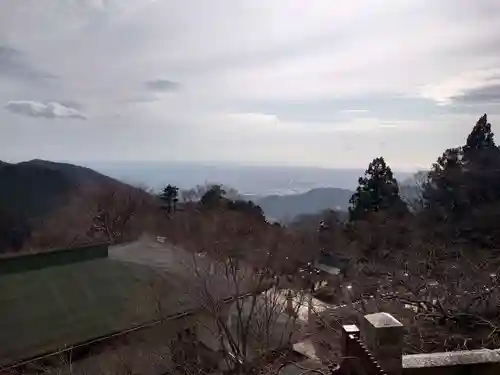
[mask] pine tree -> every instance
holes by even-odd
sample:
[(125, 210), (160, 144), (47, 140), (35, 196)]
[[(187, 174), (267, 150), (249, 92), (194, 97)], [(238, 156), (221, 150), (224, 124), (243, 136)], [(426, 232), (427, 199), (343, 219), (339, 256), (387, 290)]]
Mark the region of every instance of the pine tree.
[(487, 122), (487, 117), (485, 113), (479, 120), (471, 131), (463, 148), (464, 182), (465, 187), (466, 185), (469, 204), (474, 205), (496, 202), (500, 202), (500, 152), (494, 141), (494, 135), (491, 129), (491, 124)]
[(428, 180), (424, 190), (424, 198), (426, 213), (432, 217), (446, 224), (445, 228), (453, 237), (476, 241), (483, 238), (480, 242), (492, 244), (500, 234), (488, 221), (495, 220), (495, 215), (500, 214), (500, 151), (494, 141), (494, 135), (488, 122), (486, 113), (477, 122), (468, 136), (464, 145), (460, 147), (446, 150), (433, 166), (428, 175)]
[(491, 125), (487, 121), (486, 113), (478, 121), (467, 138), (465, 145), (461, 147), (446, 150), (433, 166), (428, 176), (428, 182), (425, 187), (424, 196), (427, 208), (433, 210), (441, 216), (455, 221), (468, 215), (470, 209), (478, 205), (500, 201), (500, 152), (494, 141), (494, 135), (491, 130)]
[(212, 185), (209, 190), (207, 190), (200, 200), (201, 205), (208, 208), (212, 208), (222, 201), (226, 194), (226, 192), (221, 185)]
[(462, 148), (450, 148), (445, 151), (433, 165), (423, 189), (424, 209), (444, 219), (448, 217), (451, 212), (458, 213), (466, 210), (465, 203), (464, 191), (461, 187), (460, 181), (463, 177)]
[(386, 163), (383, 157), (379, 157), (374, 159), (369, 165), (364, 177), (360, 177), (358, 181), (359, 186), (353, 195), (350, 200), (349, 216), (351, 221), (360, 219), (370, 212), (376, 212), (381, 210), (388, 211), (395, 214), (401, 214), (407, 212), (406, 204), (402, 200), (399, 195), (399, 186), (390, 168)]
[(483, 153), (486, 151), (490, 151), (496, 149), (496, 146), (494, 140), (494, 135), (491, 129), (491, 124), (487, 120), (487, 114), (484, 114), (478, 121), (467, 138), (466, 143), (463, 148), (463, 152), (465, 159), (471, 159), (479, 153)]
[(178, 198), (178, 188), (172, 185), (168, 184), (164, 189), (161, 195), (160, 194), (160, 199), (165, 202), (167, 212), (170, 213), (176, 210), (177, 206)]

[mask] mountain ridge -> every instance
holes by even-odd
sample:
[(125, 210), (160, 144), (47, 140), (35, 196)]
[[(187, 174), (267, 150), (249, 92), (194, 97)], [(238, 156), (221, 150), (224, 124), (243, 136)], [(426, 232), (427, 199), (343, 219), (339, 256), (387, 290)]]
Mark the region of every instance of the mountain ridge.
[(12, 247), (18, 248), (21, 241), (29, 235), (31, 221), (45, 216), (64, 205), (72, 193), (83, 187), (126, 186), (126, 184), (88, 168), (66, 163), (62, 163), (33, 159), (33, 160), (17, 163), (0, 162), (0, 249)]
[(303, 193), (298, 194), (280, 195), (269, 195), (255, 199), (254, 202), (260, 206), (268, 218), (272, 220), (283, 221), (289, 221), (300, 215), (315, 214), (326, 209), (332, 209), (338, 211), (347, 211), (349, 206), (349, 199), (355, 191), (348, 189), (329, 187), (315, 188)]
[[(37, 159), (16, 163), (9, 163), (0, 161), (0, 249), (6, 246), (2, 241), (7, 236), (6, 230), (16, 229), (20, 236), (24, 236), (29, 232), (30, 220), (40, 218), (63, 206), (72, 193), (83, 187), (118, 187), (135, 188), (122, 180), (116, 179), (94, 169), (65, 162), (57, 162)], [(344, 213), (348, 211), (349, 201), (355, 189), (336, 187), (329, 187), (314, 187), (302, 192), (283, 195), (279, 194), (254, 195), (242, 194), (242, 199), (250, 200), (259, 205), (269, 221), (289, 222), (301, 215), (313, 215), (329, 209)], [(288, 185), (290, 191), (303, 190), (312, 184), (318, 184), (322, 181), (310, 180), (309, 177), (298, 181), (293, 185)], [(275, 182), (284, 186), (282, 176)]]

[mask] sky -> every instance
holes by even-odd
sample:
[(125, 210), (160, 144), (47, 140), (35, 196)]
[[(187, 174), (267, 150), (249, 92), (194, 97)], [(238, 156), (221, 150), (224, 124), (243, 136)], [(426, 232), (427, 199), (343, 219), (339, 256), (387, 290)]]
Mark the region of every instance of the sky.
[(463, 144), (469, 131), (481, 115), (487, 112), (494, 131), (500, 132), (500, 2), (496, 0), (315, 0), (155, 0), (1, 0), (0, 5), (0, 160), (12, 162), (37, 158), (78, 162), (97, 161), (162, 161), (225, 162), (256, 165), (292, 165), (343, 168), (366, 167), (374, 157), (384, 156), (393, 169), (410, 170), (429, 166), (447, 148)]

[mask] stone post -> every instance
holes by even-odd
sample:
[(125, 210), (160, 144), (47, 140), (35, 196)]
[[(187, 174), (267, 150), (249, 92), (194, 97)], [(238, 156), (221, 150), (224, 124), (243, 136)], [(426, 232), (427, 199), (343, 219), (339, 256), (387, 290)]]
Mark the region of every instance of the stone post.
[(355, 325), (343, 325), (342, 328), (341, 347), (341, 351), (342, 357), (348, 357), (349, 355), (349, 336), (352, 336), (358, 339), (360, 338), (360, 332), (357, 326)]
[(361, 339), (368, 349), (378, 362), (382, 369), (390, 375), (402, 375), (402, 355), (404, 328), (402, 324), (390, 314), (382, 312), (383, 313), (377, 313), (365, 315), (360, 327), (361, 335)]

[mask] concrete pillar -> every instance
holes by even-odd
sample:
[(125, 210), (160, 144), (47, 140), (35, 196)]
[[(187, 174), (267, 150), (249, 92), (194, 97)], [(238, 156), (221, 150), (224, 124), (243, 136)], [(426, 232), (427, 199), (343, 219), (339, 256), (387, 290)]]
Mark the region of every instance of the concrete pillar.
[(390, 314), (382, 312), (383, 313), (377, 313), (365, 315), (360, 328), (362, 341), (378, 362), (382, 369), (390, 375), (402, 375), (402, 355), (404, 328), (402, 324)]
[(342, 328), (341, 347), (341, 351), (342, 357), (348, 357), (349, 355), (349, 336), (352, 336), (358, 339), (360, 339), (360, 332), (357, 326), (355, 325), (343, 325)]

